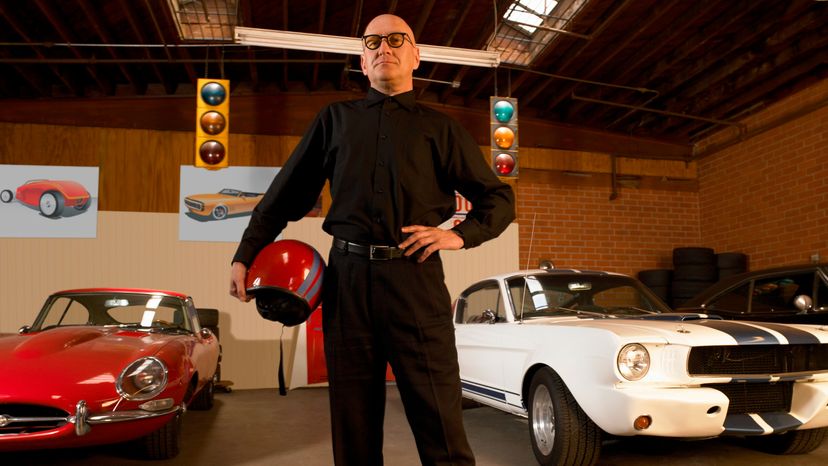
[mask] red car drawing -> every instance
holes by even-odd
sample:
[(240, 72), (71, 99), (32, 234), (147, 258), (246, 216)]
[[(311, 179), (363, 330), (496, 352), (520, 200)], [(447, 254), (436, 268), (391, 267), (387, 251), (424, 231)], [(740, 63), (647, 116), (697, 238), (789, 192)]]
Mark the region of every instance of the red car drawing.
[(79, 211), (85, 211), (90, 205), (90, 195), (83, 185), (77, 182), (68, 180), (31, 180), (18, 187), (14, 196), (9, 189), (0, 191), (0, 202), (9, 203), (16, 197), (18, 201), (26, 205), (38, 209), (45, 217), (56, 218), (62, 215), (65, 207), (71, 207)]
[(127, 444), (141, 456), (153, 459), (171, 458), (178, 454), (181, 418), (187, 409), (208, 409), (212, 407), (220, 353), (218, 337), (199, 320), (201, 312), (194, 306), (192, 298), (184, 294), (159, 290), (106, 288), (60, 291), (49, 296), (33, 324), (22, 327), (18, 334), (0, 338), (0, 452), (89, 446), (138, 440)]

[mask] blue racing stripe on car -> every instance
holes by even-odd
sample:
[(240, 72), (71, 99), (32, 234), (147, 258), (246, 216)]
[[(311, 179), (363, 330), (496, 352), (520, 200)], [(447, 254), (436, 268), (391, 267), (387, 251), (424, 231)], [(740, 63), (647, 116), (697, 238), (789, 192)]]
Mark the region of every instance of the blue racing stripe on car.
[(812, 333), (785, 325), (779, 325), (781, 324), (761, 322), (759, 325), (780, 333), (787, 339), (789, 344), (819, 344), (820, 340)]
[(776, 412), (772, 413), (768, 413), (758, 414), (768, 425), (772, 427), (774, 433), (786, 432), (799, 426), (802, 424), (799, 420), (787, 413), (783, 412)]
[(725, 433), (730, 434), (764, 434), (764, 429), (747, 414), (730, 414), (727, 415), (724, 423)]
[(461, 381), (462, 390), (463, 389), (469, 392), (473, 393), (490, 398), (506, 402), (506, 396), (505, 392), (500, 391), (485, 387), (473, 384), (465, 381)]
[(708, 320), (706, 321), (695, 321), (693, 324), (699, 325), (715, 329), (728, 334), (736, 340), (737, 344), (742, 345), (777, 344), (781, 343), (773, 334), (756, 327), (733, 321)]

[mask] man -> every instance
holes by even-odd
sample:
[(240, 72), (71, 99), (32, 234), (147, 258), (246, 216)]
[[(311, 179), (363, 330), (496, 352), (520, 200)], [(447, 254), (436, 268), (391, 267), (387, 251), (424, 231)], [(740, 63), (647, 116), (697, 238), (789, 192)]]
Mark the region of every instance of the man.
[[(326, 179), (330, 181), (332, 203), (322, 228), (334, 237), (323, 286), (323, 329), (329, 380), (334, 458), (337, 465), (362, 466), (383, 464), (382, 451), (386, 363), (391, 365), (423, 465), (470, 465), (475, 463), (462, 423), (460, 379), (450, 305), (438, 251), (473, 247), (500, 234), (514, 218), (514, 197), (510, 187), (497, 179), (468, 133), (449, 117), (416, 103), (413, 91), (413, 72), (419, 65), (419, 53), (410, 27), (399, 17), (382, 14), (367, 24), (360, 66), (372, 85), (365, 99), (332, 104), (320, 112), (255, 210), (233, 260), (230, 294), (247, 301), (244, 285), (247, 268), (258, 251), (274, 239), (290, 221), (300, 219), (314, 205)], [(456, 189), (473, 203), (466, 219), (451, 230), (436, 228), (454, 214)]]

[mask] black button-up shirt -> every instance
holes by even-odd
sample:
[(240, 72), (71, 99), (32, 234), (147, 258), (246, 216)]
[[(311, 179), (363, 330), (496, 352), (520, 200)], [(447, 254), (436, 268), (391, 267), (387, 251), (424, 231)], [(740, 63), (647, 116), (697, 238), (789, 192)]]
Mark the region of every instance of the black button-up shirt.
[(330, 181), (332, 203), (323, 224), (323, 229), (333, 236), (354, 242), (395, 246), (403, 241), (402, 227), (412, 225), (437, 226), (454, 216), (456, 202), (455, 189), (471, 202), (472, 208), (463, 222), (453, 228), (464, 238), (466, 248), (474, 247), (500, 234), (515, 217), (513, 191), (496, 177), (469, 133), (450, 117), (416, 102), (413, 91), (389, 97), (371, 87), (365, 99), (330, 104), (319, 113), (255, 209), (233, 260), (250, 265), (258, 251), (274, 239), (290, 221), (299, 220), (314, 206), (326, 180)]

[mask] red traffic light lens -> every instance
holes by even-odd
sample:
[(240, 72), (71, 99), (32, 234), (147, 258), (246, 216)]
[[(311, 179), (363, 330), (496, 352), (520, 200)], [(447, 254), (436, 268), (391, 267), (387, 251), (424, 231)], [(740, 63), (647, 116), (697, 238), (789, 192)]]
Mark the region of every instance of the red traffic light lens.
[(208, 104), (214, 106), (223, 103), (226, 97), (227, 92), (224, 86), (216, 82), (211, 82), (206, 84), (202, 87), (200, 92), (202, 100)]
[(494, 136), (495, 144), (502, 149), (508, 149), (512, 147), (514, 143), (515, 137), (515, 133), (510, 127), (503, 126), (496, 129), (493, 135)]
[(199, 149), (199, 157), (206, 165), (215, 165), (220, 163), (224, 160), (226, 153), (224, 145), (217, 141), (213, 140), (208, 140), (201, 145)]
[(221, 113), (214, 111), (210, 111), (203, 114), (200, 119), (200, 125), (202, 130), (207, 134), (214, 135), (221, 133), (226, 127), (226, 121), (224, 117)]
[(501, 153), (496, 156), (495, 161), (495, 169), (498, 174), (503, 175), (507, 175), (511, 173), (515, 168), (516, 162), (514, 157), (510, 154), (505, 153)]
[(507, 123), (512, 119), (515, 110), (513, 104), (508, 101), (504, 100), (500, 100), (493, 105), (493, 113), (496, 120), (502, 123)]

